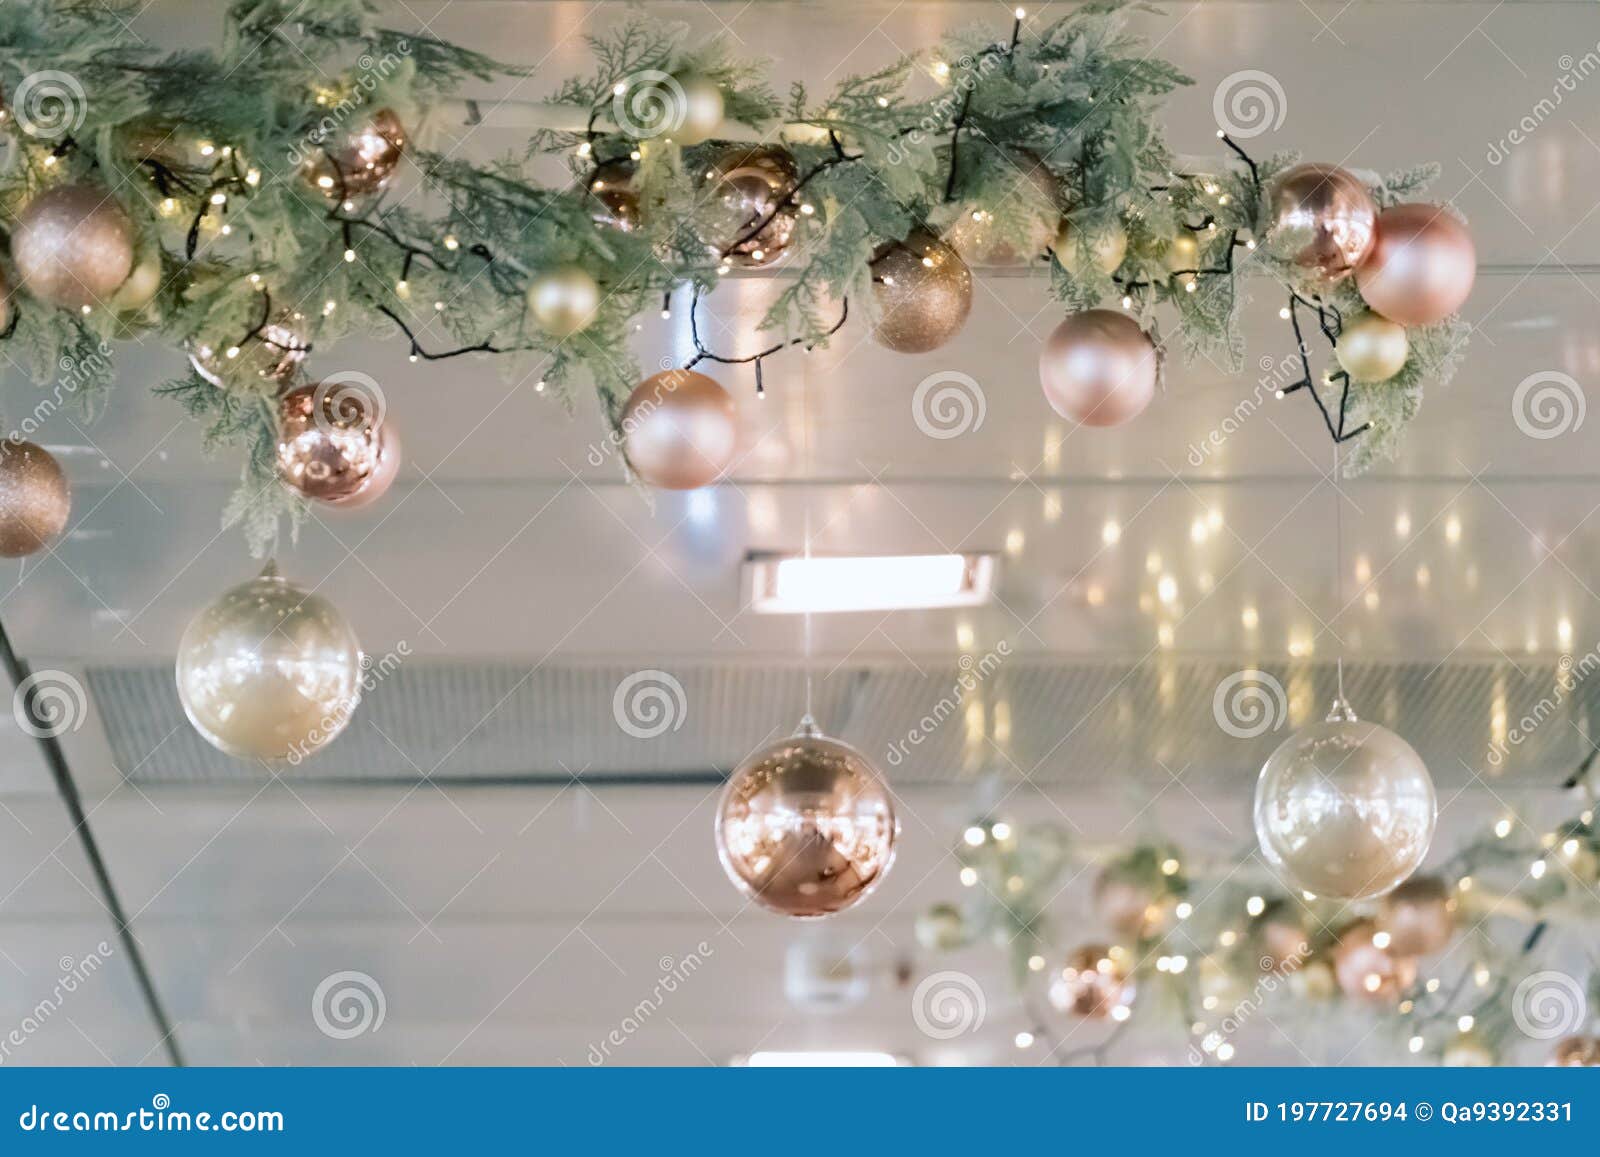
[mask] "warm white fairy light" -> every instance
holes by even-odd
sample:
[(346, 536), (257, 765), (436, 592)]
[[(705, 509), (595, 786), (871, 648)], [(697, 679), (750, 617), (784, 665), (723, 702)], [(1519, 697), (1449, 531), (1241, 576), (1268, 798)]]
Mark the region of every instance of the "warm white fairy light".
[(1167, 876), (1174, 876), (1180, 869), (1181, 865), (1177, 859), (1169, 857), (1162, 862), (1161, 867), (1162, 873)]
[(1258, 895), (1252, 895), (1246, 902), (1246, 912), (1253, 917), (1258, 916), (1265, 910), (1265, 902), (1264, 898)]
[(1411, 1053), (1416, 1054), (1421, 1052), (1425, 1043), (1423, 1036), (1412, 1036), (1408, 1043), (1408, 1048)]
[(1502, 818), (1495, 823), (1494, 828), (1494, 833), (1496, 837), (1503, 839), (1509, 835), (1512, 829), (1512, 823), (1510, 819), (1506, 818)]
[(961, 885), (969, 887), (973, 886), (977, 883), (978, 877), (976, 870), (970, 867), (963, 867), (959, 875)]
[(1024, 1050), (1032, 1046), (1035, 1040), (1034, 1036), (1031, 1032), (1025, 1031), (1019, 1031), (1014, 1038), (1015, 1047), (1020, 1050)]
[(965, 831), (963, 837), (965, 841), (969, 846), (976, 847), (980, 846), (985, 842), (986, 834), (982, 828), (976, 825), (968, 827)]

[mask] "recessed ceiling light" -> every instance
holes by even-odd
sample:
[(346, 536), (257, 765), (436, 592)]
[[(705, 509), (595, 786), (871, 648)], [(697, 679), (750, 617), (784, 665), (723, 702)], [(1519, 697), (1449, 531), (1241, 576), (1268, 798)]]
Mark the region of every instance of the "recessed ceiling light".
[(994, 553), (968, 553), (964, 554), (853, 556), (812, 556), (752, 554), (745, 563), (748, 599), (756, 613), (842, 612), (977, 606), (993, 598), (997, 561)]

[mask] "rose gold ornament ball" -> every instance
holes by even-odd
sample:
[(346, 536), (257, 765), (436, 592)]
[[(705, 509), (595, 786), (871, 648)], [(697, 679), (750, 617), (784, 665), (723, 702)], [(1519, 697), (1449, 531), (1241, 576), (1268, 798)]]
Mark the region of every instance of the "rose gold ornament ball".
[(1373, 248), (1378, 214), (1374, 200), (1364, 183), (1346, 170), (1334, 165), (1307, 163), (1291, 167), (1274, 182), (1270, 191), (1270, 221), (1266, 237), (1269, 252), (1292, 262), (1311, 286), (1327, 287), (1351, 275)]
[(1157, 352), (1148, 335), (1125, 313), (1094, 308), (1070, 315), (1050, 334), (1039, 356), (1040, 381), (1047, 401), (1058, 414), (1070, 420), (1097, 427), (1118, 425), (1134, 418), (1146, 408), (1154, 396), (1157, 378)]
[(1414, 959), (1399, 954), (1390, 947), (1379, 947), (1373, 940), (1380, 930), (1372, 920), (1362, 919), (1352, 923), (1340, 932), (1332, 951), (1334, 972), (1340, 988), (1348, 998), (1376, 1004), (1392, 1004), (1416, 981), (1417, 967)]
[(881, 777), (859, 751), (825, 736), (807, 719), (796, 734), (759, 749), (735, 769), (722, 796), (716, 817), (715, 843), (724, 871), (739, 890), (769, 910), (794, 918), (829, 916), (858, 904), (880, 883), (892, 864), (898, 830), (892, 799)]
[(972, 309), (973, 283), (971, 272), (956, 251), (928, 231), (916, 230), (903, 241), (889, 243), (878, 250), (871, 261), (873, 293), (881, 315), (874, 329), (875, 340), (893, 351), (911, 353), (928, 352), (946, 344), (961, 331)]
[(636, 183), (636, 166), (629, 160), (612, 160), (598, 166), (589, 181), (588, 191), (596, 203), (591, 213), (596, 224), (626, 232), (633, 232), (642, 222), (642, 206)]
[(398, 167), (408, 143), (405, 129), (393, 109), (383, 108), (373, 113), (369, 120), (335, 140), (327, 141), (307, 159), (303, 167), (307, 179), (326, 196), (333, 198), (355, 198), (369, 196), (382, 190), (388, 185)]
[(11, 235), (11, 254), (21, 285), (36, 298), (54, 307), (77, 309), (107, 304), (132, 271), (134, 258), (134, 228), (127, 214), (103, 187), (75, 184), (55, 187), (35, 197), (18, 216)]
[(666, 370), (645, 380), (630, 394), (620, 421), (624, 452), (631, 467), (649, 484), (671, 490), (695, 489), (712, 483), (735, 461), (739, 438), (737, 409), (732, 396), (713, 379), (690, 370)]
[(1100, 873), (1093, 887), (1092, 900), (1097, 915), (1107, 927), (1121, 936), (1138, 939), (1145, 935), (1159, 914), (1152, 889), (1144, 882), (1109, 868)]
[(360, 508), (380, 499), (391, 486), (400, 468), (401, 444), (393, 423), (386, 420), (375, 397), (362, 391), (344, 388), (337, 381), (298, 386), (279, 399), (278, 474), (287, 486), (305, 498), (344, 508)]
[(1135, 996), (1135, 985), (1128, 975), (1123, 959), (1124, 953), (1119, 948), (1103, 945), (1087, 945), (1074, 952), (1051, 982), (1047, 995), (1051, 1005), (1060, 1011), (1091, 1019), (1126, 1019), (1126, 1012), (1118, 1014), (1117, 1009), (1127, 1009)]
[(1589, 1036), (1572, 1036), (1559, 1041), (1553, 1048), (1549, 1064), (1556, 1066), (1572, 1066), (1591, 1067), (1600, 1066), (1600, 1038)]
[(1455, 927), (1455, 900), (1451, 889), (1440, 877), (1418, 876), (1404, 881), (1385, 897), (1380, 924), (1390, 935), (1389, 950), (1401, 956), (1427, 956), (1442, 950), (1451, 940)]
[(1386, 209), (1378, 216), (1376, 243), (1356, 274), (1358, 290), (1369, 306), (1389, 320), (1405, 325), (1434, 324), (1456, 312), (1467, 299), (1475, 282), (1476, 250), (1468, 229), (1444, 207), (1413, 202)]
[(0, 442), (0, 557), (17, 558), (35, 553), (61, 534), (70, 517), (71, 499), (68, 483), (56, 459), (41, 447), (31, 442), (7, 438)]
[(734, 265), (751, 268), (773, 264), (784, 256), (790, 246), (799, 217), (799, 207), (790, 199), (799, 178), (798, 165), (787, 149), (772, 145), (755, 147), (730, 147), (715, 156), (707, 173), (711, 197), (704, 211), (707, 241), (717, 255), (725, 254)]

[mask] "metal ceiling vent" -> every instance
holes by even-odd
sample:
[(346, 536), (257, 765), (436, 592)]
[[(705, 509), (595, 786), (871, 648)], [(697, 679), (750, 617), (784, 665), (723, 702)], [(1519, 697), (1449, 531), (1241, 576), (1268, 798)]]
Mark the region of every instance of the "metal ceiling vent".
[[(995, 664), (817, 666), (817, 717), (825, 730), (865, 751), (896, 784), (957, 783), (997, 771), (1047, 785), (1103, 785), (1112, 777), (1156, 784), (1214, 782), (1237, 790), (1292, 730), (1322, 716), (1335, 690), (1332, 662), (1276, 664), (1259, 671), (1220, 661), (1162, 657), (1140, 663), (1039, 660), (1016, 654)], [(708, 782), (721, 777), (755, 747), (792, 729), (803, 710), (804, 686), (800, 667), (664, 661), (660, 670), (618, 665), (550, 666), (432, 661), (418, 657), (394, 672), (366, 696), (346, 733), (315, 758), (280, 770), (286, 778), (335, 782), (475, 781)], [(1348, 695), (1360, 715), (1396, 729), (1422, 753), (1441, 788), (1482, 778), (1552, 786), (1588, 749), (1600, 678), (1584, 682), (1553, 662), (1456, 661), (1442, 666), (1419, 662), (1346, 664)], [(89, 668), (88, 681), (119, 769), (140, 784), (257, 782), (263, 769), (212, 750), (187, 725), (175, 694), (170, 665)]]

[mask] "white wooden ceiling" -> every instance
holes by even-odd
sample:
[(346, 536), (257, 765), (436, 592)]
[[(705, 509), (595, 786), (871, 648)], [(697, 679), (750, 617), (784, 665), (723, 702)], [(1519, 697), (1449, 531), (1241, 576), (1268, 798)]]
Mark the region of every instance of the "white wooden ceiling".
[[(1198, 466), (1189, 456), (1261, 376), (1254, 365), (1290, 350), (1275, 296), (1262, 284), (1248, 323), (1251, 372), (1174, 365), (1167, 392), (1135, 424), (1113, 431), (1067, 430), (1039, 398), (1035, 350), (1058, 316), (1039, 277), (986, 273), (966, 332), (939, 353), (911, 359), (877, 349), (851, 326), (828, 352), (773, 360), (763, 403), (743, 370), (718, 373), (738, 397), (750, 451), (727, 486), (650, 505), (587, 452), (602, 432), (589, 401), (572, 413), (476, 359), (412, 367), (397, 347), (358, 342), (319, 355), (321, 371), (360, 367), (378, 376), (407, 447), (407, 472), (387, 505), (311, 523), (283, 566), (345, 608), (374, 655), (406, 642), (415, 663), (627, 670), (681, 664), (766, 674), (794, 669), (799, 623), (742, 612), (736, 565), (747, 549), (795, 549), (809, 491), (824, 551), (1002, 550), (1001, 604), (977, 611), (834, 616), (816, 624), (821, 673), (867, 664), (930, 672), (1005, 641), (1039, 663), (1179, 661), (1226, 669), (1286, 658), (1412, 661), (1534, 672), (1600, 641), (1599, 419), (1550, 440), (1524, 436), (1512, 419), (1512, 392), (1529, 374), (1557, 370), (1590, 390), (1600, 379), (1600, 77), (1582, 79), (1547, 116), (1533, 110), (1600, 40), (1593, 4), (1222, 2), (1136, 17), (1158, 51), (1197, 78), (1169, 107), (1169, 139), (1188, 154), (1213, 148), (1212, 91), (1236, 70), (1269, 71), (1288, 99), (1282, 128), (1250, 143), (1381, 170), (1432, 158), (1445, 166), (1437, 191), (1469, 215), (1482, 267), (1466, 316), (1478, 329), (1455, 385), (1431, 393), (1398, 461), (1345, 488), (1345, 572), (1336, 584), (1327, 438), (1306, 398), (1273, 402)], [(982, 800), (941, 773), (905, 793), (904, 857), (882, 893), (840, 926), (797, 929), (740, 906), (710, 851), (710, 785), (652, 786), (561, 786), (316, 785), (315, 767), (340, 780), (337, 747), (291, 786), (255, 780), (183, 786), (114, 758), (98, 710), (65, 745), (98, 842), (186, 1056), (203, 1062), (586, 1063), (586, 1050), (634, 1009), (668, 958), (711, 944), (710, 966), (617, 1056), (625, 1062), (719, 1063), (757, 1047), (881, 1047), (932, 1062), (1004, 1059), (1021, 1014), (1008, 1003), (999, 953), (966, 952), (953, 963), (982, 978), (994, 1008), (985, 1032), (940, 1044), (916, 1031), (894, 965), (932, 968), (909, 936), (915, 911), (958, 890), (948, 846)], [(0, 612), (17, 650), (38, 670), (163, 666), (191, 612), (253, 567), (236, 535), (216, 532), (235, 464), (200, 457), (195, 429), (144, 388), (182, 369), (176, 350), (123, 349), (120, 393), (93, 427), (57, 415), (43, 435), (72, 473), (78, 518), (57, 556), (13, 569)], [(110, 941), (107, 969), (18, 1052), (17, 1061), (163, 1063), (167, 1060), (71, 823), (36, 747), (0, 714), (0, 1031), (20, 1021), (66, 966)], [(1007, 27), (1009, 3), (648, 3), (641, 7), (775, 57), (774, 86), (802, 77), (817, 89), (976, 20)], [(580, 37), (627, 15), (621, 3), (394, 2), (392, 18), (540, 68), (531, 80), (481, 96), (537, 99), (587, 61)], [(1246, 798), (1265, 740), (1240, 755), (1238, 781), (1119, 790), (1053, 785), (1008, 796), (1002, 811), (1072, 821), (1095, 839), (1127, 838), (1161, 813), (1216, 849), (1247, 845)], [(792, 944), (863, 945), (875, 978), (866, 1005), (829, 1018), (786, 1002), (782, 960)], [(1544, 811), (1570, 748), (1555, 743), (1518, 767), (1515, 794), (1478, 784), (1446, 806), (1445, 829), (1464, 833), (1506, 809)], [(310, 1011), (317, 982), (340, 969), (370, 973), (389, 1001), (383, 1029), (348, 1042), (318, 1032)], [(922, 378), (947, 369), (971, 375), (986, 399), (983, 425), (953, 439), (930, 439), (915, 424), (911, 396)], [(758, 277), (729, 283), (709, 304), (717, 340), (737, 344), (773, 286)], [(163, 44), (204, 38), (213, 6), (157, 0), (134, 26)], [(1204, 727), (1209, 684), (1150, 721), (1173, 742)], [(1067, 696), (1026, 720), (1027, 734), (1069, 733), (1099, 705)], [(637, 351), (647, 366), (685, 342), (681, 316), (646, 320)], [(573, 747), (615, 740), (610, 712), (551, 718)], [(484, 157), (517, 143), (513, 130), (479, 129), (460, 146)], [(1513, 126), (1540, 114), (1540, 125), (1498, 165), (1488, 155)], [(1454, 704), (1462, 729), (1485, 728), (1481, 695)], [(811, 487), (801, 459), (802, 388), (810, 400)], [(789, 699), (775, 693), (758, 724), (788, 727)], [(1128, 1058), (1177, 1057), (1157, 1038)], [(1069, 925), (1083, 900), (1076, 885), (1060, 901)]]

